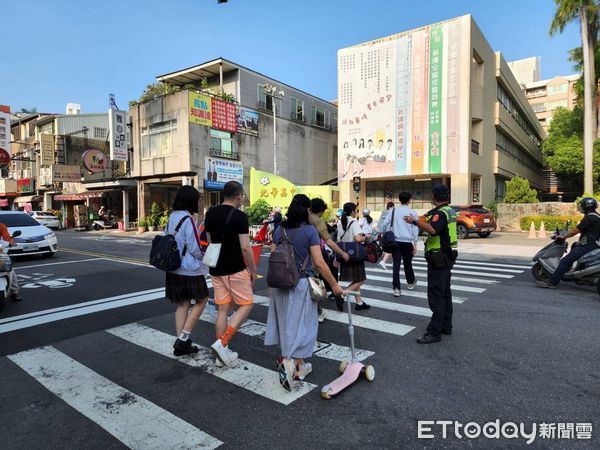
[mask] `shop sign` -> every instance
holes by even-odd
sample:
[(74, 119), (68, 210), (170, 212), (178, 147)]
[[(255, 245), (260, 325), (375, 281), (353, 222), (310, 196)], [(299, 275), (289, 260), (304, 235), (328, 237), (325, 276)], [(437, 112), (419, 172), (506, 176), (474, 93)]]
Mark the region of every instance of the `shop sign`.
[(232, 133), (236, 133), (236, 105), (217, 98), (212, 98), (212, 127), (214, 128)]
[(34, 191), (34, 179), (30, 178), (27, 178), (23, 179), (18, 179), (17, 182), (17, 193), (29, 193)]
[(243, 164), (238, 161), (227, 160), (209, 157), (205, 157), (205, 187), (208, 189), (223, 189), (226, 182), (235, 181), (243, 185)]
[(83, 165), (85, 169), (92, 173), (97, 173), (102, 172), (107, 169), (108, 163), (108, 159), (106, 155), (101, 151), (97, 149), (89, 149), (83, 153)]
[(11, 160), (10, 155), (4, 148), (0, 147), (0, 168), (4, 168), (8, 166), (9, 165)]
[(55, 156), (54, 135), (48, 134), (40, 134), (40, 148), (41, 166), (47, 167), (54, 164)]
[(80, 166), (76, 165), (51, 165), (51, 182), (81, 182), (81, 170)]
[(11, 134), (11, 124), (10, 107), (5, 105), (0, 105), (0, 148), (3, 149), (10, 154), (11, 150), (10, 148)]
[(211, 97), (209, 96), (193, 92), (189, 92), (189, 122), (201, 125), (212, 126), (212, 106)]
[(128, 159), (127, 138), (126, 140), (127, 132), (127, 112), (110, 108), (108, 113), (109, 117), (110, 156), (110, 160), (114, 160), (127, 161)]

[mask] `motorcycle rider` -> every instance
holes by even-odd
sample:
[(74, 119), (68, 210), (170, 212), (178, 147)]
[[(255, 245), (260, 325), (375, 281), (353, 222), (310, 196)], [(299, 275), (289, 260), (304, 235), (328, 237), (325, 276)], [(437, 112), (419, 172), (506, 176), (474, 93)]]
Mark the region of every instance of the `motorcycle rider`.
[(565, 240), (578, 234), (581, 234), (578, 242), (573, 244), (569, 253), (561, 259), (559, 264), (555, 271), (550, 275), (546, 281), (538, 282), (539, 287), (555, 289), (558, 285), (565, 273), (569, 271), (574, 263), (585, 254), (597, 249), (599, 246), (597, 242), (600, 238), (600, 216), (596, 211), (598, 204), (594, 198), (590, 197), (584, 197), (580, 202), (578, 206), (579, 211), (586, 214), (578, 225), (566, 233), (558, 235), (555, 239), (560, 241)]
[[(19, 288), (17, 276), (15, 271), (13, 267), (10, 273), (10, 285), (9, 298), (13, 301), (20, 301), (23, 299), (19, 294)], [(5, 224), (0, 223), (0, 238), (5, 241), (8, 242), (11, 247), (16, 245), (15, 239), (11, 236), (9, 231)]]

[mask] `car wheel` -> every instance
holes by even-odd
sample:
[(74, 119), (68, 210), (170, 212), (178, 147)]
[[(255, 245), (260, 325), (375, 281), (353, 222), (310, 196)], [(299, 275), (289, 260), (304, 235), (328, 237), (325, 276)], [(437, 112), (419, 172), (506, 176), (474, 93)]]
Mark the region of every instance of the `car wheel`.
[[(540, 264), (539, 262), (533, 265), (531, 270), (533, 278), (537, 281), (543, 281), (547, 279), (548, 275), (544, 270)], [(598, 287), (600, 293), (600, 286), (599, 288)]]
[(457, 224), (457, 235), (458, 239), (465, 239), (468, 237), (469, 233), (468, 229), (467, 228), (464, 224), (459, 224), (461, 223)]
[(44, 253), (43, 256), (45, 258), (49, 258), (54, 256), (55, 254), (55, 252), (47, 252), (49, 253)]
[(0, 292), (0, 312), (3, 308), (5, 303), (5, 292)]
[(477, 233), (479, 237), (484, 238), (486, 238), (490, 236), (491, 234), (491, 232), (489, 231), (485, 232), (479, 232)]

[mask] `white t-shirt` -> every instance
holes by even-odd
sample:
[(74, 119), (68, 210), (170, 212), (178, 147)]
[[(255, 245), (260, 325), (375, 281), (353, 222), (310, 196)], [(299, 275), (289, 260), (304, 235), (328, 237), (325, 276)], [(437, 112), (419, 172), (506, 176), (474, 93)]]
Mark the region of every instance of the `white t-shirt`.
[(362, 218), (360, 219), (359, 220), (359, 224), (361, 228), (363, 233), (367, 235), (372, 235), (373, 233), (373, 229), (374, 221), (370, 224), (368, 223), (366, 218)]
[(357, 220), (355, 219), (348, 218), (348, 223), (346, 231), (343, 228), (341, 219), (338, 223), (337, 235), (338, 239), (336, 240), (343, 242), (354, 242), (354, 236), (359, 234), (364, 233), (359, 224)]

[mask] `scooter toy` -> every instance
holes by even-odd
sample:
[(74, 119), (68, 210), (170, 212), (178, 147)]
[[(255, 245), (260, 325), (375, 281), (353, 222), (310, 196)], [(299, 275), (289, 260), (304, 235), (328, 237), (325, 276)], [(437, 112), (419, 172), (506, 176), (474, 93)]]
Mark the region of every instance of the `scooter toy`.
[[(350, 338), (352, 361), (342, 361), (340, 365), (339, 370), (342, 375), (322, 388), (321, 393), (322, 397), (326, 399), (330, 399), (354, 383), (358, 379), (361, 374), (364, 374), (366, 379), (370, 382), (374, 380), (375, 376), (375, 368), (371, 365), (366, 366), (356, 359), (354, 337), (354, 328), (352, 322), (351, 306), (349, 302), (347, 306), (349, 323), (348, 329)], [(349, 291), (344, 291), (345, 296), (358, 296), (359, 292)]]

